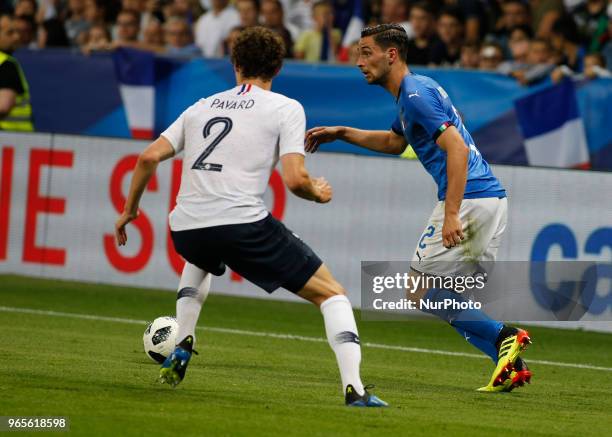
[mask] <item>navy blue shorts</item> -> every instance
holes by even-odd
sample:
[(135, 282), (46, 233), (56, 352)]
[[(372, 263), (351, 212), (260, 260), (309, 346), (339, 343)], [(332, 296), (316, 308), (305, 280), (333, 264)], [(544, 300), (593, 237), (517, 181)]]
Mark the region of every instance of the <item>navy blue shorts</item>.
[(172, 231), (171, 234), (176, 251), (187, 261), (205, 271), (218, 276), (223, 274), (227, 266), (237, 273), (270, 293), (281, 287), (295, 293), (301, 290), (322, 264), (321, 260), (305, 242), (269, 214), (266, 218), (253, 223), (225, 225), (181, 231)]

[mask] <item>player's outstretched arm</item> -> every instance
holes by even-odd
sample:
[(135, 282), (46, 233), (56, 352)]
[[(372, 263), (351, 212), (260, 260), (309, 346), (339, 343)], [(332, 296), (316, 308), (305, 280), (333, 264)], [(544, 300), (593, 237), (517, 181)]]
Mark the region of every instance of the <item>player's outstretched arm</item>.
[(380, 131), (364, 130), (342, 126), (335, 126), (333, 127), (316, 127), (307, 131), (306, 135), (305, 148), (307, 152), (313, 153), (317, 151), (320, 145), (337, 140), (341, 140), (367, 149), (382, 153), (399, 155), (406, 149), (407, 144), (403, 136), (400, 136), (391, 130), (387, 131)]
[(154, 173), (159, 163), (174, 156), (174, 149), (169, 141), (161, 135), (158, 139), (151, 144), (139, 155), (130, 186), (128, 197), (125, 204), (123, 212), (115, 224), (116, 238), (118, 245), (125, 245), (127, 241), (126, 225), (137, 217), (139, 202), (144, 190)]
[(326, 203), (330, 201), (332, 197), (332, 189), (328, 182), (322, 177), (314, 179), (309, 176), (304, 164), (304, 155), (297, 153), (289, 153), (281, 156), (282, 173), (282, 177), (289, 190), (297, 196), (307, 200), (311, 200), (320, 203)]

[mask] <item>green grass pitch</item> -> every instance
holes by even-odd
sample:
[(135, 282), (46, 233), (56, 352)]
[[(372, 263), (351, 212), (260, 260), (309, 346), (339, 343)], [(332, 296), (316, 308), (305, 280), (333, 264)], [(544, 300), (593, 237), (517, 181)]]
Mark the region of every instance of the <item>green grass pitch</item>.
[[(516, 435), (609, 435), (612, 425), (612, 335), (531, 327), (534, 343), (525, 356), (535, 374), (532, 385), (508, 394), (482, 394), (474, 390), (487, 382), (493, 365), (488, 359), (363, 346), (362, 375), (364, 382), (377, 384), (374, 392), (392, 405), (386, 409), (355, 409), (344, 407), (334, 355), (325, 342), (255, 335), (262, 332), (324, 338), (321, 314), (311, 305), (256, 299), (227, 297), (211, 294), (203, 309), (197, 334), (200, 355), (193, 358), (183, 383), (175, 389), (157, 383), (158, 366), (147, 358), (142, 349), (143, 324), (13, 311), (12, 307), (140, 320), (174, 314), (174, 294), (167, 292), (6, 276), (0, 276), (0, 415), (22, 415), (69, 416), (71, 423), (70, 434), (87, 436), (172, 435), (178, 436), (257, 435), (348, 435)], [(445, 324), (434, 321), (387, 322), (359, 322), (361, 341), (389, 345), (473, 353), (473, 349)], [(562, 367), (558, 363), (590, 364), (601, 369)], [(250, 332), (230, 332), (206, 327), (241, 330)]]

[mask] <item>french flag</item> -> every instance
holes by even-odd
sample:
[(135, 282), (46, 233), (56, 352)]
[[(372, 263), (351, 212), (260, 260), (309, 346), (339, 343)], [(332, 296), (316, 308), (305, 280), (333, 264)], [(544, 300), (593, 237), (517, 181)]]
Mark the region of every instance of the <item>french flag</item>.
[(126, 112), (128, 124), (133, 138), (140, 139), (152, 139), (154, 134), (155, 106), (155, 59), (153, 54), (133, 49), (123, 48), (117, 50), (112, 54), (121, 97)]
[(515, 109), (524, 140), (525, 150), (529, 165), (572, 168), (590, 168), (589, 154), (584, 125), (580, 115), (573, 81), (567, 80), (559, 84), (545, 89), (515, 101)]
[(349, 60), (350, 56), (349, 52), (351, 45), (358, 41), (361, 36), (361, 32), (365, 24), (362, 5), (362, 0), (353, 0), (353, 13), (345, 32), (338, 57), (339, 61), (346, 62)]

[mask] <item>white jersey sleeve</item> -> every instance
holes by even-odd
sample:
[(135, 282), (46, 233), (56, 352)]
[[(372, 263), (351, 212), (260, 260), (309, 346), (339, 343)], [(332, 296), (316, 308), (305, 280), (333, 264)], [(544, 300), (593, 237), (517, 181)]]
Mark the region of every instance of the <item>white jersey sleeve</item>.
[(280, 108), (280, 117), (279, 156), (291, 153), (297, 153), (305, 155), (304, 145), (305, 137), (306, 119), (304, 110), (301, 104), (295, 100), (288, 100), (286, 105)]
[(185, 141), (185, 119), (189, 111), (194, 108), (195, 104), (185, 110), (165, 131), (160, 134), (164, 137), (171, 143), (176, 155), (184, 149)]

